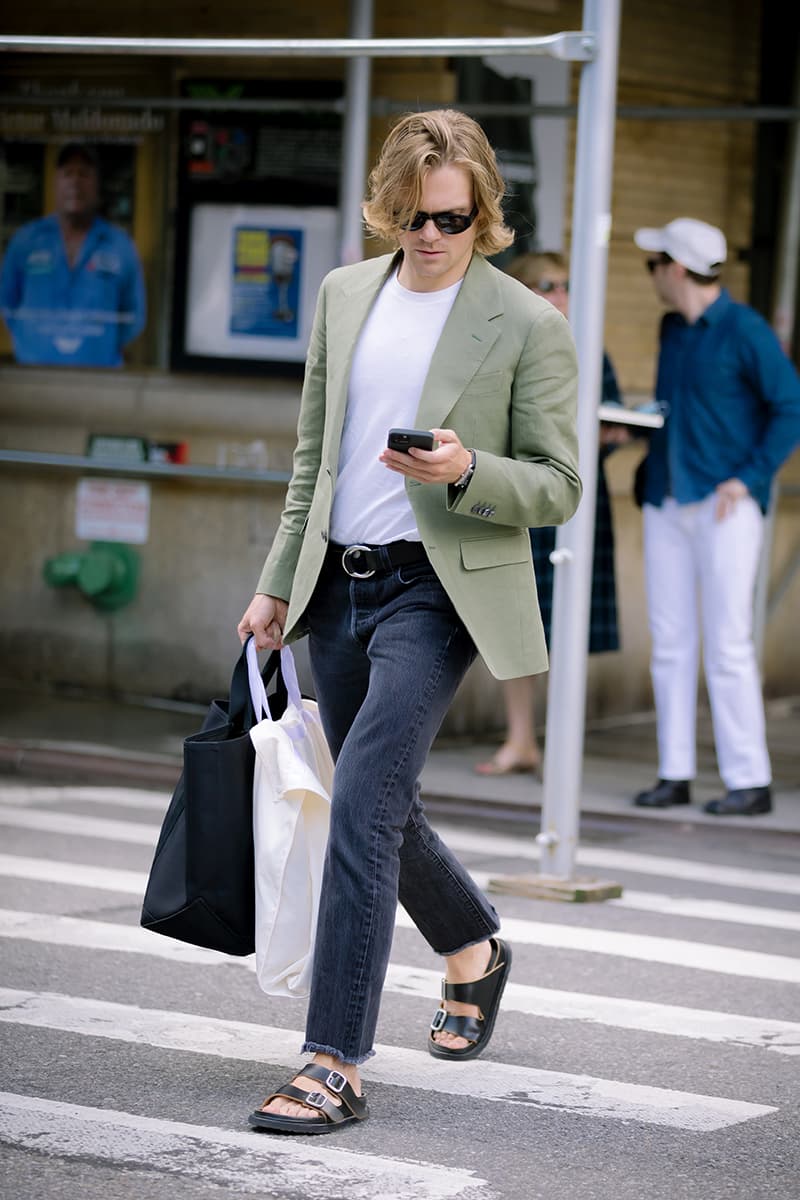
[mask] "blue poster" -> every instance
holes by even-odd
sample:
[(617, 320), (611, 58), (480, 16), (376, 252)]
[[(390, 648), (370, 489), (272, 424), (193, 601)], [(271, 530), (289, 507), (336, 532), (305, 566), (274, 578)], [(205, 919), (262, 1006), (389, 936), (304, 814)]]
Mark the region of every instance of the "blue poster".
[(273, 228), (237, 225), (234, 229), (232, 272), (232, 294), (230, 334), (297, 338), (300, 321), (300, 282), (304, 231), (300, 228)]

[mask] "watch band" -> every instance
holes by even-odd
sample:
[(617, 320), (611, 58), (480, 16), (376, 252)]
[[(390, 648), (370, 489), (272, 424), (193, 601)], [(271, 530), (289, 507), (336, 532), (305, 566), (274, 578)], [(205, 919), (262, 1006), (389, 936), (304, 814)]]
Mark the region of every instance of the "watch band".
[(465, 489), (469, 483), (475, 470), (476, 464), (476, 454), (475, 449), (470, 449), (471, 460), (468, 466), (459, 478), (454, 482), (453, 486), (460, 490)]

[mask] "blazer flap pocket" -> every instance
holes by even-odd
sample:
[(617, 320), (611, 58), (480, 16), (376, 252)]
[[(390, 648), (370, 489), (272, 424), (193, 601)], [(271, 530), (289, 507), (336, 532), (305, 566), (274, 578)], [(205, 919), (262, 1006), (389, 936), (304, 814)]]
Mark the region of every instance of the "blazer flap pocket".
[(530, 557), (529, 538), (524, 532), (505, 535), (462, 540), (460, 544), (462, 564), (468, 570), (509, 565), (528, 562)]

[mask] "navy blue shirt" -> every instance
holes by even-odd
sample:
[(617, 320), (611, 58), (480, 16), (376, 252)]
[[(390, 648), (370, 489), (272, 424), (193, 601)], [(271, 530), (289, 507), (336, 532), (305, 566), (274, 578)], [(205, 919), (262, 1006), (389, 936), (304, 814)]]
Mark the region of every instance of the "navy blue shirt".
[(719, 296), (692, 325), (676, 312), (667, 313), (662, 322), (656, 398), (666, 417), (664, 427), (651, 435), (643, 500), (658, 507), (669, 494), (681, 505), (701, 501), (729, 478), (741, 479), (764, 512), (768, 507), (771, 481), (778, 468), (800, 442), (800, 378), (767, 322), (751, 307), (735, 302), (724, 288)]
[(16, 360), (26, 364), (113, 367), (122, 365), (122, 347), (140, 333), (145, 323), (145, 288), (136, 247), (124, 231), (96, 217), (86, 235), (75, 265), (68, 264), (58, 218), (51, 215), (24, 225), (10, 240), (0, 274), (0, 309), (13, 338)]

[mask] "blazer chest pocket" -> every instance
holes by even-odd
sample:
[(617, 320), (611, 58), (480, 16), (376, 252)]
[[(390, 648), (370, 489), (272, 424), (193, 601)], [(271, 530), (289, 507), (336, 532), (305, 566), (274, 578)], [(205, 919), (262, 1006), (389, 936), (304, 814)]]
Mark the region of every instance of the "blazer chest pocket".
[(507, 390), (509, 377), (505, 371), (499, 370), (475, 375), (461, 394), (461, 398), (485, 396), (491, 396), (502, 394)]
[(460, 544), (462, 566), (468, 570), (472, 570), (526, 563), (530, 560), (530, 543), (528, 535), (524, 532), (520, 532), (496, 537), (487, 537), (462, 540)]

